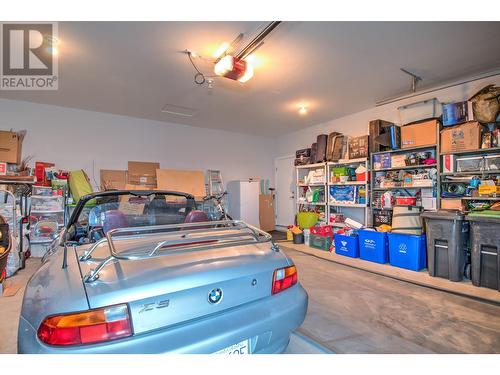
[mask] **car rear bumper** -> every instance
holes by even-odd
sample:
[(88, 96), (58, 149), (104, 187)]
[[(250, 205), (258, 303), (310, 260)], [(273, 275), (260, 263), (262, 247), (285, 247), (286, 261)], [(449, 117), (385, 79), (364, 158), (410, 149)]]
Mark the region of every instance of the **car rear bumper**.
[(61, 348), (45, 345), (38, 340), (35, 329), (22, 316), (20, 320), (18, 342), (18, 352), (35, 354), (92, 353), (98, 354), (125, 353), (212, 353), (240, 342), (246, 339), (250, 340), (251, 352), (256, 354), (273, 353), (281, 353), (287, 348), (290, 332), (298, 328), (304, 320), (307, 311), (308, 297), (301, 285), (297, 285), (276, 295), (229, 310), (219, 314), (188, 322), (169, 328), (136, 335), (132, 337), (103, 344)]

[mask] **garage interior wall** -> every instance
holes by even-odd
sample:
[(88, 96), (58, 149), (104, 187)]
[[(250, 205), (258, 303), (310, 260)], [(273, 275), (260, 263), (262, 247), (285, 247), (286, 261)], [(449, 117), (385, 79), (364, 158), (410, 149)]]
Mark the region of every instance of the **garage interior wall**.
[(310, 147), (312, 143), (316, 141), (316, 136), (320, 134), (327, 134), (334, 131), (340, 132), (352, 136), (356, 136), (368, 134), (369, 121), (377, 119), (380, 119), (400, 124), (400, 121), (397, 108), (404, 105), (413, 103), (427, 99), (436, 98), (442, 103), (465, 101), (486, 85), (491, 84), (500, 85), (500, 74), (492, 77), (486, 78), (436, 91), (426, 94), (418, 95), (411, 98), (372, 108), (347, 116), (323, 123), (281, 136), (277, 141), (276, 147), (277, 151), (276, 157), (291, 155), (295, 155), (295, 150)]
[(30, 166), (36, 161), (55, 162), (57, 168), (72, 170), (77, 169), (84, 169), (88, 174), (92, 184), (99, 186), (99, 169), (127, 169), (128, 160), (160, 162), (162, 168), (198, 170), (219, 169), (225, 182), (232, 180), (256, 177), (273, 181), (274, 177), (272, 162), (274, 155), (274, 139), (231, 132), (199, 128), (176, 124), (55, 106), (19, 101), (0, 99), (0, 129), (28, 130), (27, 135), (23, 143), (23, 157), (34, 156)]

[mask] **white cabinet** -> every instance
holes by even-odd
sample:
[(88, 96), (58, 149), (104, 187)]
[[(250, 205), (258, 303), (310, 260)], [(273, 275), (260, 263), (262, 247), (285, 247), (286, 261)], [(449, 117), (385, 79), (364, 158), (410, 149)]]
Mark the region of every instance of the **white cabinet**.
[(241, 220), (258, 228), (260, 227), (259, 222), (259, 204), (260, 184), (259, 180), (240, 180), (236, 181), (229, 181), (227, 185), (228, 199), (228, 212), (231, 217), (236, 220)]

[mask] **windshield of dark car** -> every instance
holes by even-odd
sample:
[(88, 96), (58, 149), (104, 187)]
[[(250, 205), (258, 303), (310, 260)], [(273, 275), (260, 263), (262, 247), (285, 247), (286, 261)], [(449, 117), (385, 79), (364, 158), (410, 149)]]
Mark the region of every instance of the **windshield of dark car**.
[(188, 213), (195, 208), (194, 200), (182, 196), (163, 194), (154, 194), (139, 196), (128, 194), (116, 195), (98, 197), (92, 200), (88, 201), (77, 219), (77, 223), (80, 228), (97, 229), (102, 230), (103, 234), (107, 233), (110, 230), (118, 228), (151, 226), (183, 223)]

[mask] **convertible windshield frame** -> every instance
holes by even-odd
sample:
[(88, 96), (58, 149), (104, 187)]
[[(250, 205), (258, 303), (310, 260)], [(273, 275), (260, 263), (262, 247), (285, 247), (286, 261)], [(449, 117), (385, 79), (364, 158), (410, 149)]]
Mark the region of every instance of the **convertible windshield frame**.
[(153, 195), (159, 195), (183, 197), (187, 200), (187, 203), (193, 207), (196, 205), (194, 196), (190, 194), (181, 192), (162, 190), (112, 190), (108, 191), (105, 191), (89, 194), (80, 198), (65, 228), (68, 229), (73, 225), (77, 223), (81, 213), (88, 202), (94, 199), (109, 197), (117, 197), (126, 195), (130, 195), (138, 197), (147, 197)]

